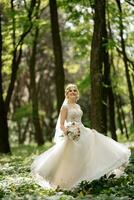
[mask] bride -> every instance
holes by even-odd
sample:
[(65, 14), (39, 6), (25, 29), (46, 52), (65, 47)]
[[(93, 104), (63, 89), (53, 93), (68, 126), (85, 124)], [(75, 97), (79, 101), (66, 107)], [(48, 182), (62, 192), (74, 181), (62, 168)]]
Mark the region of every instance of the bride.
[(59, 187), (62, 189), (71, 189), (77, 186), (81, 181), (86, 180), (90, 182), (101, 177), (101, 176), (105, 175), (108, 177), (111, 173), (115, 173), (115, 177), (120, 177), (123, 173), (125, 168), (129, 162), (129, 158), (132, 152), (124, 145), (115, 141), (109, 137), (102, 134), (93, 129), (87, 128), (82, 124), (81, 119), (83, 113), (80, 106), (76, 103), (79, 97), (79, 92), (77, 86), (73, 84), (69, 84), (65, 90), (65, 99), (60, 111), (60, 113), (57, 121), (56, 130), (54, 138), (55, 145), (45, 152), (37, 156), (33, 162), (31, 166), (31, 173), (36, 183), (45, 188), (55, 188)]

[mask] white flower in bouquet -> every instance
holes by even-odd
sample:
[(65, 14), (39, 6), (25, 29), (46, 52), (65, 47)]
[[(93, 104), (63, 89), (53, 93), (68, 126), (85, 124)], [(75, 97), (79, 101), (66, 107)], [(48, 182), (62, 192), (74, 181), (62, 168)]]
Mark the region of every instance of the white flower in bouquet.
[(67, 135), (69, 139), (76, 141), (78, 141), (80, 137), (80, 130), (76, 123), (75, 122), (71, 122), (71, 123), (67, 125)]

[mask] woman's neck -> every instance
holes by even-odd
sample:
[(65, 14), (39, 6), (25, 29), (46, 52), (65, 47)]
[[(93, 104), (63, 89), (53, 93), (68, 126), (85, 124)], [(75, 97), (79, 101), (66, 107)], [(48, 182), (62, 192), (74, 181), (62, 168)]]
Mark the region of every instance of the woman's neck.
[(68, 99), (68, 104), (73, 104), (71, 105), (76, 104), (75, 100), (71, 99)]

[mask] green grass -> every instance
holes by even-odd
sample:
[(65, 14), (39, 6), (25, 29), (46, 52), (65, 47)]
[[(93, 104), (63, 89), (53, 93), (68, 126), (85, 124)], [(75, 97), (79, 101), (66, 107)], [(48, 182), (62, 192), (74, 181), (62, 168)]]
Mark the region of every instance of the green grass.
[(125, 175), (117, 179), (111, 177), (108, 179), (105, 178), (105, 176), (99, 179), (100, 180), (95, 180), (90, 183), (86, 182), (81, 182), (78, 188), (73, 191), (66, 191), (58, 190), (60, 191), (50, 190), (45, 190), (33, 182), (33, 181), (30, 175), (30, 166), (34, 157), (47, 149), (51, 147), (52, 144), (48, 143), (47, 144), (39, 148), (34, 145), (30, 145), (17, 147), (12, 148), (12, 156), (6, 155), (1, 155), (0, 158), (0, 199), (6, 200), (41, 200), (48, 199), (61, 200), (69, 200), (73, 199), (82, 200), (108, 200), (106, 199), (113, 200), (130, 200), (134, 199), (134, 149), (132, 149), (132, 155), (130, 160), (130, 164), (128, 166), (125, 171)]

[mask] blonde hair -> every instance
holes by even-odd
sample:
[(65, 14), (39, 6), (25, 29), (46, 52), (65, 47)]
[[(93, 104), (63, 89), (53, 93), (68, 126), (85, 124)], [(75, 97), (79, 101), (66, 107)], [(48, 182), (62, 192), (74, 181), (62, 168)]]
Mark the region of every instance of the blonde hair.
[(67, 85), (65, 89), (65, 96), (67, 99), (67, 95), (68, 93), (70, 88), (73, 87), (77, 90), (77, 95), (76, 102), (79, 98), (79, 91), (77, 87), (77, 85), (71, 83)]

